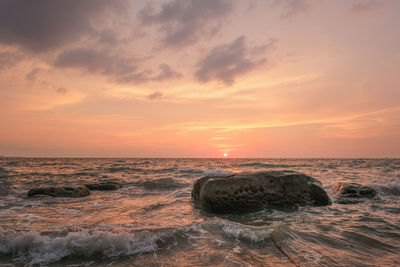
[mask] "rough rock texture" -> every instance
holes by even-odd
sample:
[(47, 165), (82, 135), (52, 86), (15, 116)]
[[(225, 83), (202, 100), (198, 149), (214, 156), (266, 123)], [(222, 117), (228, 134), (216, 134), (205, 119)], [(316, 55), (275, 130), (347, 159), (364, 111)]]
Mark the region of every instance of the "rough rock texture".
[(337, 197), (336, 202), (340, 204), (353, 204), (361, 202), (365, 200), (366, 199), (372, 199), (376, 198), (378, 194), (377, 193), (376, 189), (367, 186), (363, 186), (359, 184), (353, 183), (338, 183), (333, 187), (333, 191), (337, 194)]
[(90, 195), (90, 193), (89, 189), (85, 186), (75, 186), (73, 187), (51, 187), (35, 188), (28, 191), (27, 196), (30, 197), (37, 196), (41, 196), (45, 195), (55, 197), (82, 197)]
[(206, 176), (199, 179), (193, 184), (192, 196), (193, 200), (199, 202), (204, 209), (212, 212), (219, 213), (242, 212), (259, 210), (267, 207), (280, 209), (284, 209), (299, 205), (327, 205), (331, 203), (330, 199), (319, 181), (311, 177), (301, 173), (290, 171), (265, 171), (263, 172), (246, 172), (235, 174)]
[(120, 184), (119, 184), (115, 182), (103, 182), (99, 183), (85, 184), (85, 186), (91, 190), (103, 191), (116, 190), (120, 188), (121, 187)]

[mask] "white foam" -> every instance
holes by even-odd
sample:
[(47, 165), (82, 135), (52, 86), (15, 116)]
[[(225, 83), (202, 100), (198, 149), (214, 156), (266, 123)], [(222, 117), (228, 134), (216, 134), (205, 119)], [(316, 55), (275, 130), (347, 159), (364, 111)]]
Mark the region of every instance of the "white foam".
[(236, 246), (231, 250), (235, 253), (241, 253), (242, 249), (241, 250), (240, 246)]
[(253, 226), (249, 226), (230, 222), (225, 222), (222, 230), (226, 234), (231, 237), (233, 237), (237, 239), (238, 240), (242, 239), (243, 240), (247, 240), (253, 242), (261, 242), (269, 238), (270, 234), (272, 231), (272, 229), (265, 229), (263, 226), (262, 228)]
[(74, 255), (79, 255), (88, 257), (96, 253), (98, 253), (111, 258), (123, 255), (132, 255), (147, 252), (155, 252), (158, 248), (156, 241), (171, 235), (172, 233), (155, 234), (147, 231), (136, 233), (125, 233), (97, 232), (91, 233), (84, 231), (82, 232), (69, 232), (66, 236), (60, 237), (41, 236), (38, 232), (32, 232), (20, 234), (14, 234), (9, 232), (0, 234), (0, 254), (11, 254), (17, 257), (24, 262), (31, 264), (44, 264), (58, 261), (64, 257)]

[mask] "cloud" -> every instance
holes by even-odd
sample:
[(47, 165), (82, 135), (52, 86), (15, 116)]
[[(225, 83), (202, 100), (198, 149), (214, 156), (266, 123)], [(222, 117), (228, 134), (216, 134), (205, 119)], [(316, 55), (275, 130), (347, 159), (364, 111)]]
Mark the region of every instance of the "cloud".
[(208, 82), (212, 80), (222, 81), (226, 85), (232, 85), (237, 77), (252, 70), (266, 62), (266, 58), (256, 58), (262, 53), (274, 46), (275, 40), (271, 40), (266, 45), (253, 47), (250, 48), (246, 46), (246, 39), (242, 36), (228, 44), (220, 45), (214, 48), (204, 57), (197, 63), (198, 69), (195, 74), (196, 79), (201, 82)]
[(161, 9), (157, 12), (153, 2), (148, 3), (143, 9), (138, 12), (138, 17), (142, 24), (146, 26), (153, 25), (159, 25), (159, 30), (164, 35), (163, 41), (164, 45), (177, 47), (190, 44), (197, 41), (200, 37), (213, 35), (220, 30), (223, 18), (229, 14), (233, 9), (233, 4), (231, 0), (187, 0), (183, 1), (177, 0), (172, 0), (161, 5)]
[(130, 83), (134, 84), (150, 82), (155, 81), (159, 82), (163, 81), (180, 79), (182, 76), (182, 74), (173, 70), (172, 69), (169, 65), (165, 64), (160, 64), (159, 67), (159, 73), (155, 75), (152, 75), (153, 71), (147, 69), (139, 72), (134, 72), (123, 76), (117, 77), (117, 81), (121, 83)]
[(41, 68), (37, 68), (37, 67), (33, 69), (25, 76), (27, 80), (31, 80), (32, 81), (36, 80), (36, 76), (43, 70)]
[(60, 94), (65, 94), (69, 91), (67, 89), (63, 87), (60, 87), (56, 89), (56, 92)]
[(108, 75), (122, 76), (130, 73), (137, 70), (137, 66), (133, 63), (134, 61), (127, 58), (122, 58), (117, 55), (110, 54), (108, 51), (97, 50), (85, 48), (77, 48), (75, 49), (65, 51), (58, 55), (58, 56), (53, 64), (57, 67), (82, 68), (92, 73), (98, 73)]
[(178, 79), (182, 77), (182, 74), (179, 73), (173, 70), (172, 70), (170, 66), (166, 64), (162, 64), (159, 66), (160, 72), (157, 76), (156, 75), (153, 79), (157, 81), (161, 81), (174, 79)]
[(163, 95), (161, 92), (157, 91), (147, 96), (148, 99), (151, 100), (155, 100), (160, 99)]
[(351, 6), (350, 11), (352, 13), (359, 14), (368, 12), (377, 8), (377, 7), (381, 6), (382, 2), (383, 1), (367, 0), (359, 0)]
[(58, 48), (70, 43), (74, 43), (86, 36), (95, 35), (104, 26), (106, 19), (111, 14), (116, 14), (120, 17), (124, 16), (129, 9), (130, 0), (117, 0), (113, 1), (105, 0), (70, 0), (66, 1), (62, 0), (37, 0), (33, 1), (25, 0), (2, 0), (0, 3), (0, 43), (11, 45), (16, 44), (25, 49), (36, 52), (42, 52)]
[(18, 62), (22, 59), (22, 56), (20, 54), (11, 52), (9, 51), (5, 51), (1, 52), (0, 50), (0, 72), (12, 67)]
[(60, 53), (53, 63), (55, 67), (64, 68), (78, 68), (94, 74), (98, 74), (109, 77), (114, 81), (120, 83), (129, 83), (136, 84), (154, 81), (160, 81), (178, 79), (182, 76), (180, 73), (173, 71), (169, 65), (165, 64), (161, 64), (159, 67), (160, 71), (159, 74), (153, 75), (151, 70), (139, 70), (138, 63), (149, 58), (143, 58), (121, 57), (116, 53), (112, 53), (107, 50), (97, 50), (85, 48), (75, 48), (77, 49), (68, 50)]
[(279, 6), (282, 8), (281, 17), (285, 19), (307, 11), (311, 6), (311, 4), (310, 0), (273, 0), (272, 3), (273, 6)]

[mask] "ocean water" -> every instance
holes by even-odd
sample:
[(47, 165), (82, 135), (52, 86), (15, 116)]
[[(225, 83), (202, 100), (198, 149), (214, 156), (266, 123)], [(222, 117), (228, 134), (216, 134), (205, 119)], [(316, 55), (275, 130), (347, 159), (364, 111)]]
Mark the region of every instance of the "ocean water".
[[(400, 159), (52, 159), (0, 158), (0, 266), (46, 265), (51, 266), (289, 266), (400, 266)], [(302, 172), (320, 180), (332, 199), (332, 205), (321, 207), (301, 207), (292, 211), (265, 210), (247, 214), (217, 215), (198, 210), (191, 201), (192, 183), (206, 174), (262, 170), (293, 170)], [(115, 191), (92, 191), (91, 196), (80, 198), (26, 197), (27, 191), (33, 187), (47, 186), (76, 185), (105, 181), (116, 181), (122, 184), (122, 188)], [(336, 203), (331, 190), (336, 182), (354, 182), (375, 187), (379, 193), (379, 198), (356, 204), (345, 205)]]

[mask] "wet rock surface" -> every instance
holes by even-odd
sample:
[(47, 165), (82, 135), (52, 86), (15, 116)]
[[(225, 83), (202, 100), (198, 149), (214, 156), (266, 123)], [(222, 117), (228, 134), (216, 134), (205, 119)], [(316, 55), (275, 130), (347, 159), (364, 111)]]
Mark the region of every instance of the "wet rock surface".
[(67, 186), (63, 187), (50, 187), (34, 188), (28, 191), (27, 196), (29, 197), (38, 196), (42, 196), (63, 197), (84, 197), (90, 195), (90, 193), (89, 189), (85, 186)]
[(265, 171), (263, 172), (247, 172), (225, 175), (215, 175), (203, 177), (199, 179), (193, 184), (192, 197), (194, 201), (200, 204), (202, 208), (208, 211), (218, 213), (245, 212), (256, 211), (265, 208), (285, 209), (301, 205), (315, 205), (319, 206), (331, 204), (329, 197), (318, 180), (304, 174), (292, 171)]
[(121, 186), (119, 183), (115, 182), (100, 182), (102, 183), (97, 183), (85, 184), (85, 185), (89, 190), (98, 191), (105, 191), (116, 190), (122, 187)]
[(333, 191), (337, 196), (336, 202), (340, 204), (353, 204), (365, 201), (367, 199), (373, 199), (377, 198), (378, 193), (377, 192), (373, 187), (365, 186), (355, 183), (338, 183), (333, 187)]

